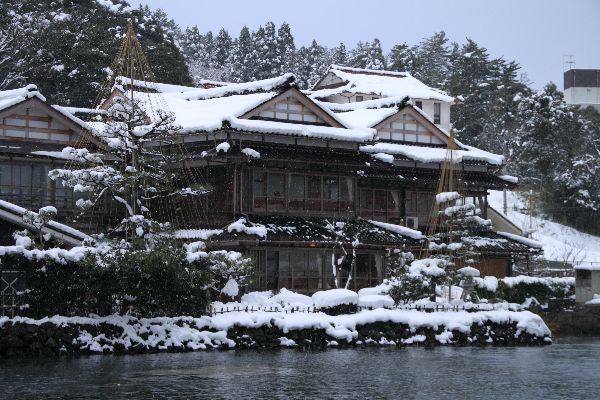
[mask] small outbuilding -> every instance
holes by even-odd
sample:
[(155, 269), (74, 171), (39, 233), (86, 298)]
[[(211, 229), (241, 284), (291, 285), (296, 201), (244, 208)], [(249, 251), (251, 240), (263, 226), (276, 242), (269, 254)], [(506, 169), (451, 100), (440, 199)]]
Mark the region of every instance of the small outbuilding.
[(600, 267), (594, 266), (575, 266), (576, 276), (576, 303), (585, 303), (594, 299), (594, 295), (600, 295)]

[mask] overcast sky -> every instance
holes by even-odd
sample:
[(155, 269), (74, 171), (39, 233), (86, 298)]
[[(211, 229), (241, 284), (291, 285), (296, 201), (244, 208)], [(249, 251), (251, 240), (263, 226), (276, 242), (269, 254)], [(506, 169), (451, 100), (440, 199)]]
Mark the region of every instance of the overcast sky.
[(394, 45), (404, 41), (414, 44), (438, 30), (444, 30), (452, 41), (462, 42), (467, 36), (488, 49), (492, 56), (500, 56), (519, 62), (536, 89), (553, 80), (562, 89), (563, 60), (565, 55), (573, 55), (577, 68), (600, 68), (600, 0), (510, 0), (496, 1), (438, 0), (412, 1), (388, 0), (303, 0), (299, 1), (265, 0), (129, 0), (132, 5), (147, 4), (152, 8), (162, 8), (182, 27), (197, 25), (201, 31), (217, 31), (223, 26), (236, 37), (244, 24), (253, 29), (272, 19), (277, 25), (284, 21), (290, 23), (297, 46), (308, 44), (314, 37), (321, 45), (334, 46), (343, 41), (349, 49), (359, 40), (368, 41), (375, 37), (380, 39), (386, 52)]

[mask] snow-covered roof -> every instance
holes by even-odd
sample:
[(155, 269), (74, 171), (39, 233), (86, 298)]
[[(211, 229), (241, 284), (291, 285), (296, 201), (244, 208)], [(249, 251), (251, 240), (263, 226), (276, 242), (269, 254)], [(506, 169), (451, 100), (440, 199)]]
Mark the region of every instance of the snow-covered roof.
[[(79, 245), (85, 240), (89, 238), (89, 236), (82, 232), (66, 225), (53, 221), (49, 221), (46, 225), (42, 227), (42, 232), (46, 234), (49, 233), (61, 240), (71, 245)], [(37, 231), (37, 228), (23, 220), (23, 217), (28, 210), (12, 203), (0, 199), (0, 219), (1, 219), (11, 222), (29, 230)]]
[(39, 92), (37, 86), (32, 84), (30, 84), (24, 87), (16, 89), (0, 91), (0, 110), (3, 110), (26, 100), (34, 97), (39, 99), (40, 101), (45, 102), (46, 98)]
[(429, 87), (406, 72), (401, 72), (352, 68), (336, 65), (331, 65), (328, 70), (327, 74), (331, 73), (347, 84), (331, 88), (318, 89), (320, 81), (315, 87), (309, 96), (317, 99), (343, 93), (361, 93), (389, 97), (402, 97), (406, 96), (417, 99), (429, 99), (452, 103), (454, 98), (441, 90)]
[[(155, 91), (163, 93), (167, 93), (174, 92), (179, 93), (195, 89), (195, 87), (191, 86), (186, 86), (153, 82), (149, 81), (135, 80), (135, 86), (138, 88), (143, 88), (148, 90)], [(115, 80), (116, 85), (120, 85), (131, 86), (131, 79), (127, 77), (122, 76), (118, 76)]]
[[(29, 84), (24, 87), (16, 89), (0, 91), (0, 111), (1, 111), (25, 101), (31, 98), (36, 98), (47, 105), (46, 99), (34, 84)], [(85, 129), (89, 128), (88, 124), (75, 116), (74, 110), (81, 110), (68, 107), (64, 107), (56, 105), (50, 106), (66, 118), (80, 127)]]
[[(411, 145), (394, 143), (376, 143), (371, 145), (365, 145), (360, 147), (360, 151), (367, 153), (381, 153), (393, 155), (400, 155), (419, 162), (426, 163), (437, 163), (445, 161), (447, 156), (447, 148), (436, 148)], [(461, 143), (462, 150), (454, 150), (454, 156), (453, 158), (456, 163), (460, 163), (466, 161), (483, 162), (499, 166), (503, 164), (504, 158), (503, 156), (487, 152)]]
[[(245, 114), (291, 88), (295, 79), (294, 74), (286, 74), (279, 77), (257, 81), (232, 84), (220, 87), (205, 88), (192, 88), (183, 92), (175, 90), (162, 92), (151, 91), (145, 92), (136, 92), (135, 97), (142, 105), (151, 119), (160, 108), (174, 113), (175, 123), (181, 127), (180, 133), (187, 134), (202, 132), (211, 132), (227, 126), (242, 131), (288, 135), (357, 142), (368, 142), (375, 138), (376, 132), (372, 129), (347, 129), (337, 115), (327, 108), (315, 103), (315, 107), (328, 115), (340, 125), (340, 127), (304, 124), (284, 121), (271, 121), (241, 118)], [(102, 123), (90, 123), (98, 131), (102, 129)], [(147, 86), (152, 87), (152, 82), (143, 82)], [(124, 97), (129, 97), (126, 91)]]

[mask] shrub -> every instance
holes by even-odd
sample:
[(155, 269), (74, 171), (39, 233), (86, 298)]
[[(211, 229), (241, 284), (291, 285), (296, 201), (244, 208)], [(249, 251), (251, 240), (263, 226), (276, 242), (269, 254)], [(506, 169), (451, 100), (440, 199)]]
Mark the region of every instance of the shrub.
[[(191, 258), (184, 248), (174, 241), (160, 240), (150, 248), (139, 246), (116, 248), (103, 252), (94, 252), (92, 248), (78, 257), (51, 257), (55, 249), (44, 252), (36, 250), (0, 252), (1, 267), (22, 271), (25, 289), (20, 293), (21, 303), (28, 305), (21, 314), (36, 318), (53, 315), (107, 315), (132, 311), (144, 317), (163, 315), (173, 316), (188, 315), (199, 315), (205, 312), (210, 300), (210, 288), (215, 279), (214, 273), (221, 269), (214, 266), (215, 259), (207, 254)], [(240, 271), (250, 272), (250, 262), (240, 255), (229, 259), (229, 265), (239, 262), (244, 268), (233, 270), (241, 281), (245, 280)], [(216, 259), (222, 261), (223, 253)]]
[(429, 279), (422, 276), (411, 274), (403, 274), (390, 280), (390, 285), (389, 294), (396, 304), (405, 303), (418, 300), (432, 295), (433, 288), (431, 287)]
[[(552, 298), (564, 299), (574, 295), (574, 281), (563, 278), (541, 278), (522, 276), (494, 280), (498, 283), (496, 288), (495, 285), (486, 285), (483, 279), (476, 279), (476, 292), (480, 298), (502, 300), (514, 303), (522, 304), (529, 298), (533, 297), (541, 303), (546, 303)], [(484, 279), (491, 279), (489, 276)]]

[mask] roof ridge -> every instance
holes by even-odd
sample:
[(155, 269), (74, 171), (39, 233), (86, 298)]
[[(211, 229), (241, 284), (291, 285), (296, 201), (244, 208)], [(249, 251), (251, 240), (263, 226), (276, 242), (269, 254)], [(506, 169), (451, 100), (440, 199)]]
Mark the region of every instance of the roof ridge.
[(339, 70), (345, 72), (357, 74), (374, 75), (380, 75), (394, 77), (405, 77), (412, 76), (411, 74), (405, 71), (399, 71), (379, 70), (362, 68), (350, 67), (335, 64), (331, 64), (328, 70)]
[(294, 73), (287, 73), (278, 77), (248, 82), (236, 83), (224, 86), (207, 89), (194, 89), (180, 94), (188, 100), (204, 100), (213, 98), (233, 96), (234, 95), (243, 95), (257, 93), (261, 93), (277, 91), (282, 91), (296, 85), (295, 82), (296, 79)]

